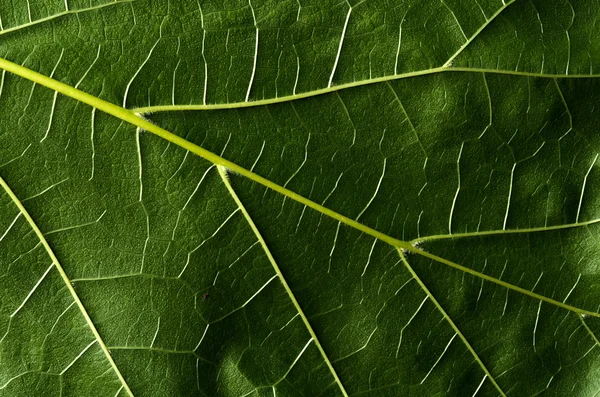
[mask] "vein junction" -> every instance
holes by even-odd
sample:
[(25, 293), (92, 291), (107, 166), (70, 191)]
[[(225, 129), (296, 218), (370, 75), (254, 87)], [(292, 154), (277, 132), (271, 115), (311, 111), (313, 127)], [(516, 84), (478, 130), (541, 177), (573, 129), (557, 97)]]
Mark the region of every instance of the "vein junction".
[[(463, 271), (513, 290), (575, 312), (600, 318), (600, 313), (589, 311), (574, 307), (534, 293), (530, 291), (449, 261), (418, 248), (422, 242), (429, 240), (468, 237), (493, 234), (527, 232), (506, 230), (486, 232), (433, 236), (427, 237), (409, 242), (397, 239), (334, 211), (249, 170), (210, 151), (192, 143), (152, 123), (143, 117), (138, 109), (130, 110), (101, 99), (66, 84), (0, 57), (0, 68), (29, 80), (84, 103), (160, 137), (193, 153), (215, 164), (249, 179), (340, 222), (407, 252), (412, 252)], [(589, 222), (558, 226), (554, 230), (583, 226), (598, 222), (594, 220)], [(528, 232), (553, 230), (549, 228), (530, 229)]]

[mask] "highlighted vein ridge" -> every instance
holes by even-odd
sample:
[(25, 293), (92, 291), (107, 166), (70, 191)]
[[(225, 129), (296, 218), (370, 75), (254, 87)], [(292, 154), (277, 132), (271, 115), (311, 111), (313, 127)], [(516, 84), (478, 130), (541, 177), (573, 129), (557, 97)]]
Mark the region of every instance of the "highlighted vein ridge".
[[(46, 239), (44, 235), (39, 228), (21, 202), (1, 176), (0, 178), (0, 185), (7, 193), (29, 224), (44, 247), (52, 261), (53, 265), (58, 271), (66, 286), (80, 310), (94, 336), (95, 341), (99, 345), (118, 378), (121, 382), (122, 386), (130, 396), (134, 396), (111, 356), (106, 345), (100, 335), (82, 302), (73, 287), (70, 280)], [(86, 349), (92, 345), (90, 344)]]
[(222, 167), (218, 167), (218, 172), (232, 197), (242, 212), (247, 222), (258, 239), (263, 249), (288, 295), (306, 327), (311, 337), (328, 367), (344, 397), (349, 396), (340, 380), (336, 371), (321, 344), (309, 321), (288, 284), (277, 263), (271, 253), (265, 241), (254, 222), (233, 188), (228, 177), (226, 168)]

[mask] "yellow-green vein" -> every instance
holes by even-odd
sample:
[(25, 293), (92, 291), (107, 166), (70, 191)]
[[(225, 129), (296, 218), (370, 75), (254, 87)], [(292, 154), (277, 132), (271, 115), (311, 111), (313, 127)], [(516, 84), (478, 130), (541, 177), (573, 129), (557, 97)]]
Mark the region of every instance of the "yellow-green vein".
[(220, 166), (218, 169), (219, 174), (232, 197), (241, 211), (258, 240), (274, 269), (280, 281), (301, 318), (311, 337), (328, 367), (340, 389), (344, 397), (349, 397), (335, 370), (328, 356), (324, 350), (318, 338), (286, 280), (260, 232), (230, 183), (226, 168)]
[(600, 318), (600, 313), (582, 309), (547, 297), (521, 287), (509, 283), (459, 264), (453, 262), (415, 247), (411, 245), (408, 251), (413, 252), (456, 269), (493, 283), (500, 285), (504, 287), (534, 298), (582, 315), (587, 315)]
[(584, 318), (580, 315), (578, 315), (578, 316), (584, 327), (590, 335), (594, 341), (596, 345), (600, 347), (600, 342), (596, 336), (586, 323)]
[[(516, 1), (512, 0), (504, 3), (476, 32), (461, 45), (457, 51), (445, 62), (443, 66), (406, 73), (385, 76), (336, 85), (332, 85), (333, 72), (331, 75), (328, 86), (324, 88), (307, 92), (296, 94), (294, 88), (294, 94), (265, 100), (248, 101), (248, 95), (244, 102), (217, 104), (187, 105), (176, 105), (154, 106), (136, 108), (135, 111), (141, 114), (163, 111), (202, 110), (210, 110), (236, 108), (258, 106), (295, 100), (310, 97), (353, 87), (399, 79), (424, 75), (447, 71), (474, 71), (481, 72), (483, 69), (469, 69), (451, 68), (453, 60), (460, 55), (478, 36), (488, 25), (510, 5)], [(346, 19), (346, 25), (352, 9), (351, 6)], [(341, 47), (341, 41), (338, 50), (338, 58)]]
[(19, 199), (1, 176), (0, 178), (0, 185), (4, 189), (23, 215), (42, 244), (64, 282), (67, 288), (80, 310), (95, 338), (97, 342), (117, 376), (121, 382), (123, 387), (129, 395), (134, 396), (110, 354), (107, 347), (96, 328), (87, 311), (73, 287), (70, 280), (46, 239), (41, 231)]
[(439, 240), (452, 239), (475, 237), (518, 234), (540, 232), (546, 232), (578, 228), (600, 223), (600, 219), (594, 219), (588, 221), (575, 223), (551, 226), (530, 228), (498, 230), (491, 230), (476, 232), (457, 233), (453, 234), (433, 235), (418, 238), (410, 241), (413, 246), (426, 242)]
[(267, 99), (238, 102), (206, 104), (174, 105), (160, 105), (132, 108), (134, 112), (144, 115), (158, 112), (179, 111), (210, 110), (236, 109), (268, 105), (280, 103), (317, 96), (350, 88), (403, 79), (414, 77), (444, 73), (482, 73), (541, 78), (562, 79), (579, 79), (596, 77), (600, 77), (600, 74), (590, 74), (586, 75), (580, 74), (563, 75), (555, 74), (544, 74), (528, 72), (479, 68), (453, 67), (448, 66), (446, 67), (436, 67), (429, 69), (399, 74), (390, 75), (366, 80), (360, 80), (306, 92)]
[(0, 68), (22, 77), (84, 103), (160, 137), (197, 155), (211, 162), (216, 165), (224, 167), (266, 187), (324, 214), (345, 224), (397, 247), (407, 248), (411, 247), (408, 242), (402, 241), (380, 232), (332, 210), (259, 175), (212, 152), (190, 142), (150, 122), (138, 114), (119, 106), (101, 99), (49, 77), (4, 59), (0, 57)]
[(494, 20), (509, 6), (517, 0), (512, 0), (506, 2), (503, 0), (503, 5), (489, 18), (476, 30), (472, 36), (465, 41), (461, 46), (448, 60), (444, 65), (444, 67), (448, 67), (452, 65), (453, 61), (476, 39), (483, 30)]
[(495, 387), (503, 397), (507, 396), (498, 384), (479, 356), (454, 322), (429, 290), (410, 265), (405, 255), (400, 248), (398, 252), (406, 268), (415, 280), (431, 300), (462, 341), (471, 354)]

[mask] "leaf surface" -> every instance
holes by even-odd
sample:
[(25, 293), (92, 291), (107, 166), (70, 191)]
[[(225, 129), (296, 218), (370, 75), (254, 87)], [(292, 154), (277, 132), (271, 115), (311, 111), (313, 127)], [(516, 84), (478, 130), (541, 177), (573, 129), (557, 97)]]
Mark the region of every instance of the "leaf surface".
[(598, 0), (505, 1), (294, 1), (13, 0), (0, 3), (0, 396), (54, 395), (59, 396), (452, 396), (597, 395), (599, 384), (600, 295), (597, 262), (600, 179), (598, 157), (600, 31), (597, 23), (600, 7)]

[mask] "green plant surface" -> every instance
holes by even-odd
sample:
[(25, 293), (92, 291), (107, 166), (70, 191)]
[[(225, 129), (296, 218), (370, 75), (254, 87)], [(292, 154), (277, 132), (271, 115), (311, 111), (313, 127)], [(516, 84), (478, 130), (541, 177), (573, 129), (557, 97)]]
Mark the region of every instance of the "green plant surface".
[(0, 397), (51, 396), (69, 397), (290, 396), (596, 396), (600, 395), (600, 37), (600, 0), (0, 0)]

